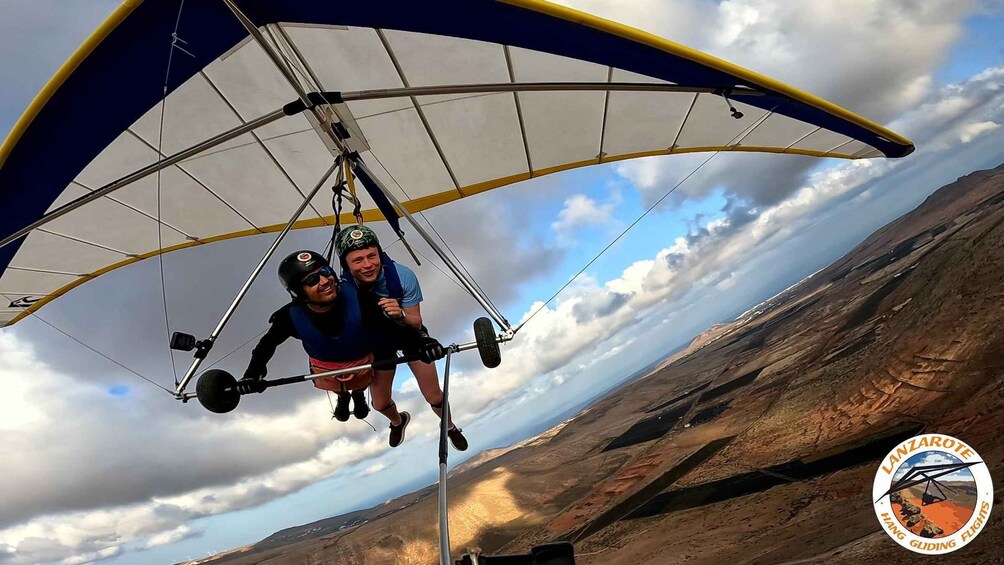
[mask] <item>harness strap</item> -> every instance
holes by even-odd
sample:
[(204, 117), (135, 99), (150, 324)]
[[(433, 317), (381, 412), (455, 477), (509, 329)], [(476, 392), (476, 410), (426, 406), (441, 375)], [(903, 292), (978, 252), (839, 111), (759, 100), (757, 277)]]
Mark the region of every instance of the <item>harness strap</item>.
[(358, 197), (350, 164), (346, 161), (344, 161), (345, 173), (345, 178), (347, 182), (348, 190), (354, 203), (353, 214), (358, 225), (363, 225), (364, 221), (361, 212), (361, 202)]
[(387, 290), (390, 297), (399, 300), (404, 299), (404, 291), (395, 262), (385, 252), (381, 250), (381, 262), (383, 266), (384, 277), (387, 285)]

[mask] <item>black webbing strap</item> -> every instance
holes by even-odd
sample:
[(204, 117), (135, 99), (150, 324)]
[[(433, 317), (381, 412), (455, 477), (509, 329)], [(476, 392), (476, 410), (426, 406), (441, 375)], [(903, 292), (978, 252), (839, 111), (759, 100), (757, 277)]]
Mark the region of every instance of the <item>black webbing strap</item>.
[(397, 211), (389, 200), (377, 186), (374, 180), (370, 178), (362, 167), (358, 167), (353, 170), (357, 179), (360, 181), (396, 234), (400, 236), (402, 232), (399, 221), (399, 216)]

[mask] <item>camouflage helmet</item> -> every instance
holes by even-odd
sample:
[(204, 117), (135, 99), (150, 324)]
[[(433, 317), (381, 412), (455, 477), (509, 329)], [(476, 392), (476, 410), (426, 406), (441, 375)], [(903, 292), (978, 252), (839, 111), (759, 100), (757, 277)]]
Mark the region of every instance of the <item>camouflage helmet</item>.
[(353, 251), (370, 247), (375, 247), (380, 249), (380, 243), (378, 237), (372, 229), (363, 225), (356, 225), (347, 227), (341, 230), (336, 238), (335, 247), (338, 257), (343, 260), (347, 254)]

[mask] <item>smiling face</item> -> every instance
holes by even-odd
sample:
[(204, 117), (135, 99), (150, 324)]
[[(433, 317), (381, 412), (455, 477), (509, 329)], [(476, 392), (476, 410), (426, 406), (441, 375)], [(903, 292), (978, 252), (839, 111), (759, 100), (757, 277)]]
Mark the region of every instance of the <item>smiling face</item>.
[(362, 284), (374, 284), (380, 274), (381, 264), (380, 254), (377, 247), (373, 246), (352, 251), (345, 255), (345, 261), (350, 273), (356, 281)]
[[(325, 306), (332, 304), (337, 298), (337, 278), (333, 270), (329, 266), (324, 266), (308, 274), (304, 279), (304, 284), (302, 285), (304, 297), (309, 304)], [(316, 284), (309, 284), (315, 280), (316, 278)]]

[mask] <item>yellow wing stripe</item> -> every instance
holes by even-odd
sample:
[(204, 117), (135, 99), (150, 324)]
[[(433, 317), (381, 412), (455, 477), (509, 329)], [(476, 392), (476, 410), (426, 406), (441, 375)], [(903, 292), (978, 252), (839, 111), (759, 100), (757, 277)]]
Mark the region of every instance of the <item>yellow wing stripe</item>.
[[(693, 147), (632, 153), (605, 157), (601, 159), (591, 159), (542, 169), (529, 173), (522, 173), (461, 187), (465, 194), (469, 196), (532, 178), (593, 165), (649, 156), (718, 151), (727, 152), (763, 152), (833, 158), (858, 159), (851, 155), (820, 152), (807, 150), (749, 146), (729, 146), (725, 147)], [(129, 258), (84, 276), (58, 289), (34, 303), (5, 325), (11, 326), (48, 303), (82, 284), (118, 268), (159, 255), (199, 245), (265, 233), (276, 233), (284, 228), (286, 224), (277, 224), (256, 229), (245, 230), (192, 241)], [(414, 199), (403, 203), (410, 213), (415, 213), (460, 199), (460, 195), (454, 187), (438, 193)], [(334, 216), (297, 221), (291, 229), (307, 229), (334, 225)], [(362, 212), (364, 222), (382, 221), (386, 218), (377, 209), (369, 209)], [(342, 213), (340, 222), (347, 225), (356, 221), (351, 213)]]
[(16, 144), (29, 126), (52, 96), (62, 85), (74, 71), (113, 30), (141, 4), (143, 0), (125, 0), (87, 39), (57, 71), (35, 97), (18, 120), (0, 147), (0, 167), (2, 167)]
[(708, 66), (777, 92), (865, 128), (895, 143), (912, 146), (912, 141), (888, 129), (837, 105), (784, 83), (702, 52), (644, 31), (574, 9), (558, 5), (542, 0), (496, 0), (503, 3), (541, 13), (588, 27), (664, 51), (671, 54)]

